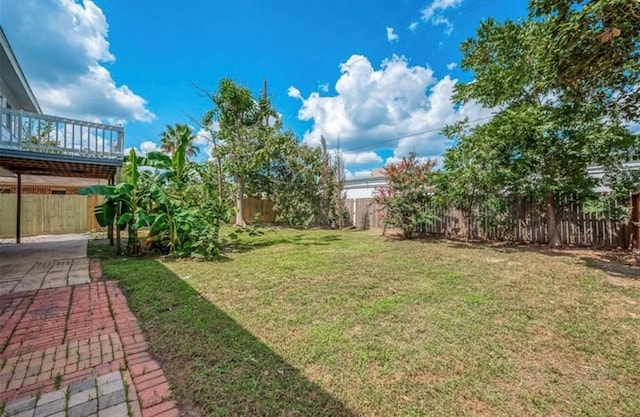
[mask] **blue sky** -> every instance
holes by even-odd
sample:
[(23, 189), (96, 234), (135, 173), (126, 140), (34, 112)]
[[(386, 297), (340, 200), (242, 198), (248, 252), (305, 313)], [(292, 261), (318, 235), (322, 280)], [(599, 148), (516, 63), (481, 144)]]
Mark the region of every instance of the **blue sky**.
[[(178, 122), (194, 124), (189, 117), (198, 118), (211, 105), (194, 87), (194, 83), (212, 92), (221, 78), (230, 77), (258, 94), (266, 78), (270, 95), (285, 124), (309, 144), (317, 144), (322, 133), (332, 149), (341, 146), (349, 173), (360, 175), (412, 150), (425, 157), (439, 157), (448, 145), (437, 129), (467, 115), (471, 119), (488, 117), (490, 111), (472, 103), (462, 108), (454, 108), (449, 99), (455, 82), (473, 79), (459, 68), (459, 43), (474, 33), (481, 18), (517, 18), (526, 15), (526, 1), (493, 0), (363, 1), (328, 0), (320, 2), (239, 0), (233, 1), (93, 0), (0, 0), (0, 22), (45, 113), (125, 125), (126, 145), (145, 151), (154, 150), (164, 126)], [(206, 157), (206, 144), (202, 144), (202, 155)]]

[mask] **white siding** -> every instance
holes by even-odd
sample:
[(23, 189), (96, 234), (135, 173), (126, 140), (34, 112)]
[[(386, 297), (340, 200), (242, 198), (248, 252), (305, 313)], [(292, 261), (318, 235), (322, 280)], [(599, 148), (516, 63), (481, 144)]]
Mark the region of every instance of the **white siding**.
[(359, 188), (345, 189), (345, 194), (347, 199), (368, 198), (373, 197), (377, 189), (378, 188), (370, 185)]

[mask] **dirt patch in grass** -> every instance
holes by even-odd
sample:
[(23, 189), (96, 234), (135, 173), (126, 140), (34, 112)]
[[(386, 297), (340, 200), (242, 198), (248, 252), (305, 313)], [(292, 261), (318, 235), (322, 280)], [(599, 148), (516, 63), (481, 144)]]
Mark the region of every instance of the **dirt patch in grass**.
[(608, 274), (606, 276), (609, 283), (616, 286), (623, 287), (635, 288), (640, 289), (640, 279), (627, 276), (622, 277)]
[(213, 263), (147, 259), (106, 259), (103, 263), (105, 275), (118, 279), (127, 290), (132, 309), (137, 313), (153, 354), (161, 359), (180, 405), (195, 415), (308, 415), (413, 416), (442, 415), (523, 416), (640, 415), (640, 319), (640, 291), (633, 286), (617, 287), (608, 281), (615, 268), (624, 272), (628, 281), (635, 267), (595, 251), (549, 251), (543, 248), (480, 245), (434, 240), (394, 241), (366, 232), (274, 229), (261, 237), (246, 238), (224, 262)]

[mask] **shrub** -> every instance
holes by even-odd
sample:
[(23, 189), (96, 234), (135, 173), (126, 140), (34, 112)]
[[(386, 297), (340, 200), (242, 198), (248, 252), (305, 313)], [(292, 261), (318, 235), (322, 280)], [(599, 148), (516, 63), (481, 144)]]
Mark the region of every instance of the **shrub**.
[(403, 157), (400, 162), (388, 164), (385, 168), (385, 173), (387, 184), (379, 189), (376, 202), (384, 206), (385, 211), (384, 220), (385, 225), (402, 228), (404, 238), (410, 238), (435, 219), (434, 215), (428, 207), (428, 203), (431, 198), (431, 192), (430, 179), (435, 162), (428, 160), (420, 160), (415, 153), (410, 153), (408, 157)]

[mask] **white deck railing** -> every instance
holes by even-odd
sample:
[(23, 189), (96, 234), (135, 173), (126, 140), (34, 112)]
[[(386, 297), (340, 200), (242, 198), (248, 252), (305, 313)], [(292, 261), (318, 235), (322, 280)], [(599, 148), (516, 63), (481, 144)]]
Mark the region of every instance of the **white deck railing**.
[(0, 122), (2, 134), (0, 138), (0, 149), (8, 149), (78, 157), (116, 159), (122, 158), (124, 149), (124, 131), (122, 127), (101, 124), (33, 113), (5, 108), (0, 108)]

